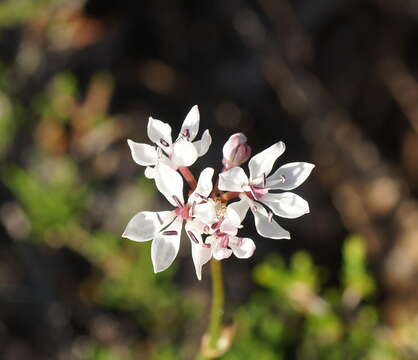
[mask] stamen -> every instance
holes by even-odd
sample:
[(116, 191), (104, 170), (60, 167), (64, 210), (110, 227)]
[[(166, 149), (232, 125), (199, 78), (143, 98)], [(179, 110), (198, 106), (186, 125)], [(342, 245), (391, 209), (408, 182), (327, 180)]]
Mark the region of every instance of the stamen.
[(163, 146), (168, 147), (169, 145), (169, 143), (165, 140), (161, 138), (160, 141), (160, 142)]
[(209, 232), (210, 229), (208, 225), (205, 225), (203, 229), (203, 230), (205, 233)]
[(162, 235), (166, 236), (177, 235), (178, 233), (177, 231), (173, 230), (169, 230), (162, 232)]
[(207, 200), (207, 197), (204, 196), (196, 192), (195, 191), (195, 195), (199, 197), (203, 200)]
[(257, 198), (257, 197), (254, 191), (252, 186), (250, 186), (250, 191), (255, 201)]
[(173, 195), (172, 197), (178, 206), (178, 207), (182, 207), (183, 205), (179, 199), (176, 195)]
[(190, 133), (189, 129), (185, 129), (182, 135), (183, 135), (188, 141), (190, 137)]
[(220, 228), (221, 225), (224, 220), (224, 218), (221, 218), (220, 220), (216, 222), (211, 225), (211, 229), (214, 230)]
[(189, 230), (188, 232), (187, 230), (187, 233), (190, 239), (194, 242), (198, 244), (199, 242), (193, 232)]
[(163, 225), (163, 221), (160, 215), (158, 214), (160, 213), (156, 213), (157, 215), (158, 221), (159, 221), (161, 225)]
[(273, 215), (272, 212), (269, 211), (268, 214), (268, 219), (269, 223), (272, 223), (272, 219)]
[(164, 153), (162, 149), (157, 145), (155, 145), (156, 151), (157, 151), (157, 155), (158, 159), (161, 159)]

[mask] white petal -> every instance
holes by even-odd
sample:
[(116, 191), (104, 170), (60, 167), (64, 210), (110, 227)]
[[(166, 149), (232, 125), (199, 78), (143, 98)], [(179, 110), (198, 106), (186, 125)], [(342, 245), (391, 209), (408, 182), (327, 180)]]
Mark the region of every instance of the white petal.
[(181, 167), (186, 167), (190, 166), (197, 160), (198, 156), (197, 152), (194, 145), (190, 142), (182, 139), (179, 139), (174, 143), (171, 158), (172, 163), (176, 168)]
[(229, 245), (229, 246), (232, 250), (234, 254), (237, 258), (242, 258), (242, 259), (251, 257), (253, 254), (256, 248), (255, 244), (253, 240), (249, 238), (245, 238), (233, 237), (234, 238), (230, 238)]
[(198, 234), (202, 234), (206, 231), (203, 231), (208, 227), (204, 223), (197, 219), (188, 219), (187, 222), (187, 224), (192, 224), (189, 226), (192, 226), (195, 232), (200, 233)]
[(234, 236), (237, 234), (238, 230), (238, 226), (227, 217), (225, 217), (220, 226), (219, 230), (223, 233)]
[(221, 224), (220, 227), (220, 231), (222, 232), (233, 236), (237, 234), (239, 228), (241, 228), (241, 220), (239, 214), (232, 208), (229, 205), (226, 210), (226, 213), (224, 219)]
[(198, 279), (201, 280), (202, 266), (208, 262), (211, 259), (212, 255), (212, 250), (211, 248), (206, 246), (202, 243), (197, 244), (197, 243), (192, 242), (191, 244), (192, 252), (192, 257), (195, 268), (196, 274)]
[(199, 125), (200, 117), (199, 110), (197, 105), (196, 105), (191, 108), (191, 109), (187, 115), (182, 125), (179, 137), (181, 136), (189, 141), (193, 141), (195, 138), (199, 130)]
[(155, 168), (153, 167), (147, 166), (145, 169), (144, 174), (146, 178), (150, 179), (154, 179), (155, 177)]
[(171, 134), (171, 128), (168, 124), (156, 119), (151, 118), (150, 116), (147, 129), (149, 139), (160, 147), (166, 152), (170, 154), (171, 152), (172, 139)]
[(219, 182), (218, 186), (220, 190), (226, 191), (243, 192), (243, 186), (248, 185), (249, 180), (243, 169), (240, 167), (235, 167), (224, 172), (219, 175)]
[(209, 167), (203, 170), (200, 175), (197, 184), (196, 188), (192, 195), (190, 197), (191, 200), (206, 198), (209, 196), (212, 191), (213, 188), (212, 179), (214, 173), (214, 169)]
[(251, 183), (256, 182), (258, 183), (263, 181), (264, 177), (270, 173), (273, 166), (278, 157), (282, 155), (285, 150), (285, 144), (280, 141), (259, 153), (250, 159), (249, 163), (250, 177)]
[(282, 166), (274, 172), (271, 176), (267, 178), (266, 183), (266, 187), (275, 190), (277, 189), (282, 190), (291, 190), (297, 187), (303, 183), (308, 177), (315, 166), (314, 164), (303, 162), (296, 162), (292, 163), (289, 163)]
[(205, 130), (202, 136), (201, 140), (200, 140), (193, 142), (193, 144), (195, 147), (197, 151), (199, 157), (203, 156), (208, 150), (211, 144), (212, 140), (209, 130)]
[(194, 205), (193, 212), (193, 216), (197, 219), (205, 224), (210, 225), (216, 222), (217, 221), (215, 205), (212, 201), (208, 201), (208, 202), (200, 204)]
[(266, 210), (260, 205), (255, 203), (254, 202), (255, 206), (251, 207), (255, 220), (256, 230), (261, 236), (273, 239), (290, 239), (290, 235), (289, 232), (282, 228), (275, 220), (268, 216)]
[[(212, 242), (211, 240), (212, 250), (212, 256), (217, 260), (222, 260), (228, 258), (232, 255), (232, 250), (228, 248), (220, 247), (219, 244), (219, 240), (214, 237), (213, 238)], [(207, 237), (210, 238), (212, 237)]]
[(129, 139), (127, 141), (130, 148), (133, 160), (138, 164), (143, 166), (154, 165), (158, 162), (158, 155), (156, 149), (152, 146), (147, 144), (137, 143)]
[(131, 240), (140, 242), (147, 241), (153, 239), (155, 234), (164, 226), (174, 219), (175, 214), (171, 211), (155, 212), (144, 211), (136, 214), (129, 222), (122, 236)]
[(166, 198), (172, 205), (177, 207), (179, 206), (178, 202), (184, 205), (183, 188), (183, 179), (179, 173), (168, 166), (160, 163), (155, 168), (155, 182), (158, 189)]
[(249, 208), (249, 203), (247, 199), (240, 199), (239, 201), (229, 204), (227, 208), (227, 212), (228, 216), (232, 219), (234, 219), (233, 215), (230, 214), (234, 211), (237, 217), (238, 215), (239, 222), (238, 220), (238, 225), (242, 223), (242, 222), (245, 218)]
[(272, 210), (274, 214), (286, 218), (296, 218), (310, 212), (308, 202), (301, 197), (291, 192), (285, 192), (278, 194), (267, 193), (258, 200), (266, 205)]
[(203, 243), (202, 239), (203, 227), (204, 226), (200, 221), (190, 219), (186, 221), (185, 228), (186, 233), (191, 242), (196, 243)]
[(180, 244), (180, 240), (182, 224), (182, 219), (177, 217), (172, 224), (154, 237), (151, 248), (151, 257), (155, 273), (161, 272), (166, 269), (171, 265), (178, 253)]

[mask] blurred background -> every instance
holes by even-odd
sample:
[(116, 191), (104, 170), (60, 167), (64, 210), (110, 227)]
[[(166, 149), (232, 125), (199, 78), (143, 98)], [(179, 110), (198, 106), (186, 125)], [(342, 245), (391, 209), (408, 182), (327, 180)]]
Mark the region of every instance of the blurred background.
[(209, 153), (194, 165), (195, 174), (208, 165), (221, 168), (221, 147), (233, 132), (245, 132), (255, 153), (282, 139), (288, 147), (280, 162), (307, 161), (317, 164), (311, 178), (296, 192), (309, 201), (312, 213), (296, 220), (279, 220), (292, 233), (292, 241), (259, 238), (250, 219), (244, 225), (258, 247), (252, 259), (224, 261), (227, 300), (226, 321), (235, 320), (235, 341), (225, 359), (418, 359), (418, 2), (411, 0), (301, 0), (219, 1), (1, 0), (0, 9), (0, 358), (7, 360), (97, 360), (140, 359), (163, 360), (194, 359), (207, 324), (210, 301), (210, 277), (206, 266), (201, 283), (195, 277), (188, 241), (183, 241), (181, 251), (172, 268), (154, 276), (150, 260), (150, 243), (134, 243), (119, 237), (130, 218), (140, 210), (165, 210), (169, 206), (131, 158), (126, 138), (147, 143), (146, 126), (149, 115), (171, 124), (175, 135), (191, 106), (199, 104), (202, 130), (209, 128), (214, 138)]

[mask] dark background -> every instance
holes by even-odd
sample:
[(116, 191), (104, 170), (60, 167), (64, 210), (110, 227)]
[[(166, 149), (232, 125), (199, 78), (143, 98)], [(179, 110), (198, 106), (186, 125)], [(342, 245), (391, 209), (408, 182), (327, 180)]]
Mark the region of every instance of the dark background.
[[(292, 240), (279, 242), (257, 238), (251, 220), (246, 225), (258, 245), (255, 255), (246, 262), (228, 261), (225, 266), (228, 301), (232, 304), (244, 304), (254, 290), (250, 269), (273, 252), (286, 257), (303, 248), (325, 272), (325, 284), (338, 285), (342, 243), (347, 234), (359, 234), (367, 241), (369, 267), (378, 284), (377, 301), (383, 323), (393, 327), (417, 315), (418, 285), (418, 85), (417, 80), (418, 6), (414, 1), (274, 0), (250, 1), (117, 1), (97, 0), (68, 2), (59, 0), (15, 5), (10, 1), (0, 1), (1, 107), (12, 113), (1, 130), (0, 242), (0, 348), (6, 359), (79, 359), (74, 355), (62, 355), (76, 338), (88, 335), (98, 314), (117, 319), (119, 333), (146, 336), (147, 330), (131, 321), (131, 313), (86, 300), (85, 290), (103, 271), (80, 245), (69, 244), (75, 238), (88, 239), (86, 232), (106, 231), (118, 238), (130, 216), (144, 208), (165, 209), (162, 197), (140, 193), (134, 198), (132, 186), (138, 180), (143, 193), (152, 188), (152, 183), (138, 179), (144, 171), (131, 160), (126, 138), (146, 143), (146, 123), (149, 115), (170, 123), (175, 135), (190, 107), (198, 103), (201, 115), (201, 130), (210, 129), (214, 141), (207, 156), (195, 163), (195, 173), (207, 166), (221, 167), (221, 147), (233, 132), (245, 132), (255, 154), (281, 139), (288, 147), (280, 162), (305, 161), (317, 164), (313, 174), (297, 192), (310, 202), (311, 214), (296, 220), (279, 220), (292, 235)], [(37, 226), (38, 210), (49, 206), (41, 198), (32, 200), (30, 189), (45, 190), (56, 175), (70, 171), (66, 166), (78, 168), (76, 179), (55, 201), (68, 203), (70, 214), (77, 213), (77, 226), (67, 233), (68, 220), (42, 220)], [(205, 272), (203, 282), (197, 284), (187, 247), (180, 257), (172, 283), (186, 293), (199, 286), (203, 304), (208, 304), (209, 274)], [(89, 186), (81, 208), (71, 196)], [(50, 163), (63, 156), (74, 165), (57, 166)], [(69, 75), (63, 83), (53, 83), (57, 74)], [(95, 131), (98, 119), (107, 118), (107, 125)], [(39, 189), (31, 183), (31, 177), (39, 176)], [(28, 178), (19, 173), (18, 168), (26, 171)], [(142, 270), (152, 273), (150, 265)]]

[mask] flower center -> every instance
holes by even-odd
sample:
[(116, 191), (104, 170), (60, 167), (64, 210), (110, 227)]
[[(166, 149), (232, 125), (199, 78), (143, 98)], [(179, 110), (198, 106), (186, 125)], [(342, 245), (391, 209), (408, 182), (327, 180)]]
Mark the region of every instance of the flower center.
[(214, 199), (215, 205), (215, 210), (217, 218), (221, 219), (222, 218), (225, 216), (226, 212), (226, 208), (227, 208), (226, 204), (222, 202), (219, 198), (215, 198), (217, 199)]

